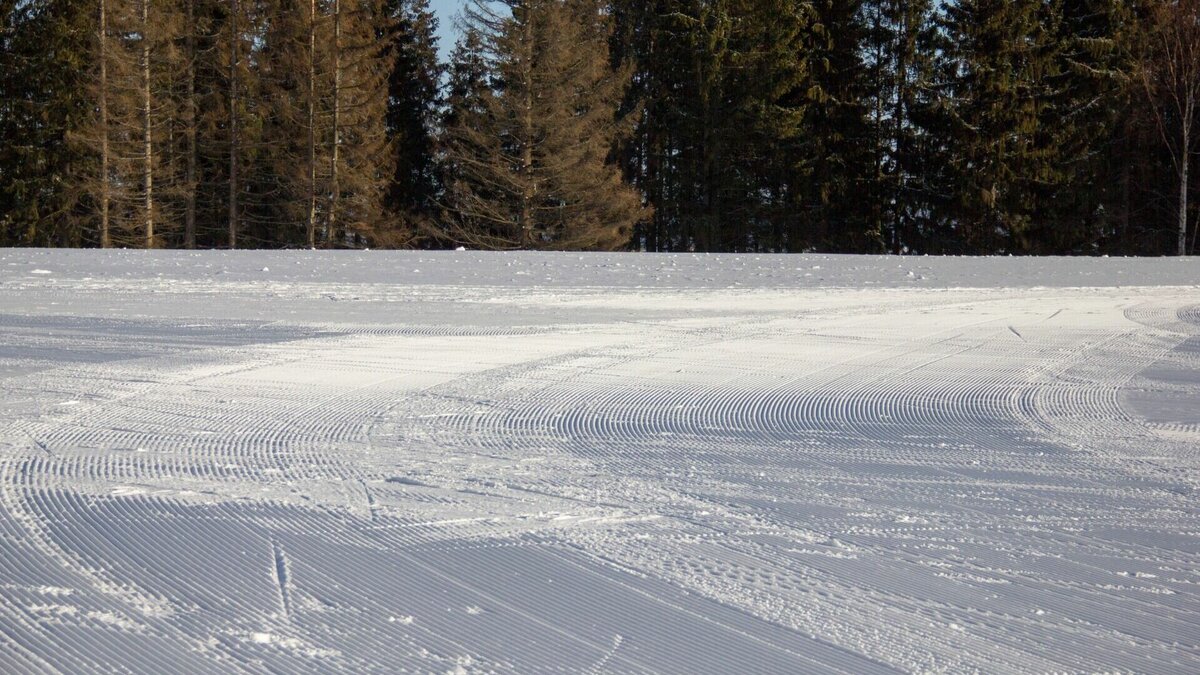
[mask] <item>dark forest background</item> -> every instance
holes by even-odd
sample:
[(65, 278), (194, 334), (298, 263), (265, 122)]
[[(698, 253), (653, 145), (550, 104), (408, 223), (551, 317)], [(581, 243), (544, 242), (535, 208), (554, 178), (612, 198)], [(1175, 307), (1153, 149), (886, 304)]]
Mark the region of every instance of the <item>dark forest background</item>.
[(469, 3), (450, 63), (439, 63), (435, 19), (426, 0), (0, 0), (0, 245), (163, 247), (365, 247), (886, 252), (924, 254), (1177, 254), (1197, 252), (1196, 156), (1200, 148), (1200, 0), (511, 0)]

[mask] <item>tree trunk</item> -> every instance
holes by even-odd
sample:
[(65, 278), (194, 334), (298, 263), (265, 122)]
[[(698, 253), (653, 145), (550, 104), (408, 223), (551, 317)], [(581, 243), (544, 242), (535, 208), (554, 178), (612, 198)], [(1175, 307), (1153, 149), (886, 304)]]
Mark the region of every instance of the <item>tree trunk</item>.
[(100, 235), (100, 247), (111, 248), (110, 221), (110, 204), (111, 198), (110, 189), (108, 109), (107, 100), (108, 93), (107, 46), (107, 0), (99, 0), (99, 51), (100, 69), (99, 102), (101, 159), (100, 178), (100, 208), (101, 212)]
[(195, 64), (196, 55), (195, 38), (195, 0), (187, 0), (187, 21), (186, 56), (187, 60), (186, 119), (187, 152), (185, 173), (186, 189), (184, 244), (187, 249), (194, 249), (196, 245), (197, 139), (196, 127), (197, 123), (195, 86), (196, 75)]
[(153, 178), (152, 115), (151, 95), (149, 23), (148, 10), (149, 0), (142, 0), (140, 4), (141, 35), (141, 54), (139, 66), (141, 70), (143, 138), (143, 196), (145, 243), (147, 249), (154, 247), (154, 200), (153, 196), (154, 184)]
[(909, 85), (908, 76), (909, 65), (907, 60), (911, 28), (909, 23), (910, 13), (907, 2), (902, 0), (895, 5), (900, 24), (896, 48), (896, 77), (894, 117), (894, 168), (895, 174), (893, 199), (892, 248), (893, 255), (901, 255), (904, 245), (902, 228), (903, 216), (903, 204), (906, 194), (906, 185), (902, 153), (907, 111), (906, 106)]
[(339, 164), (341, 109), (342, 96), (341, 85), (341, 31), (340, 0), (334, 0), (332, 5), (334, 28), (333, 51), (333, 69), (334, 81), (333, 85), (332, 148), (330, 163), (330, 191), (326, 230), (325, 234), (327, 247), (332, 245), (335, 239), (335, 230), (338, 214), (338, 204), (340, 195)]
[(234, 250), (237, 246), (238, 224), (238, 203), (239, 189), (238, 166), (239, 144), (238, 117), (239, 99), (238, 86), (239, 36), (237, 20), (240, 9), (238, 0), (231, 0), (230, 29), (230, 84), (229, 103), (230, 121), (229, 188), (229, 225), (229, 247)]
[(534, 18), (527, 10), (524, 26), (524, 54), (523, 65), (525, 75), (522, 123), (522, 161), (521, 173), (523, 180), (520, 216), (521, 233), (520, 234), (521, 248), (528, 249), (532, 247), (533, 239), (532, 207), (535, 196), (533, 169), (533, 144), (534, 140), (532, 76), (534, 47), (532, 22)]
[(306, 227), (306, 241), (310, 249), (316, 247), (316, 203), (317, 197), (315, 107), (316, 89), (316, 0), (310, 0), (309, 7), (308, 38), (308, 81), (307, 104), (308, 148), (308, 211)]
[(1179, 231), (1178, 236), (1178, 254), (1185, 257), (1188, 253), (1187, 240), (1188, 226), (1189, 188), (1190, 132), (1185, 128), (1182, 138), (1182, 151), (1180, 155), (1180, 190), (1178, 220)]

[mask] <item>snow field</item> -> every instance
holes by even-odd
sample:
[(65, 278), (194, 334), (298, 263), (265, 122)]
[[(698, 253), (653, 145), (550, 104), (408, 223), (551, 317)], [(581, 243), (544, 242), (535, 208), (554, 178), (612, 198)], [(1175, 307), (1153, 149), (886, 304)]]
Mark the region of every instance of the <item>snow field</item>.
[(376, 253), (192, 253), (0, 251), (0, 671), (85, 672), (121, 667), (144, 672), (964, 672), (1190, 672), (1200, 669), (1200, 274), (1195, 261), (898, 259), (894, 258)]

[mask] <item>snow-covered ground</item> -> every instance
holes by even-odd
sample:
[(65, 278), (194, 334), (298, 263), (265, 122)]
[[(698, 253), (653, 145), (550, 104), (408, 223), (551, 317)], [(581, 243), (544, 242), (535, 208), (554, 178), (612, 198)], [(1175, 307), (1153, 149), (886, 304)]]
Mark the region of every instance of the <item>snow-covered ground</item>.
[(277, 672), (607, 672), (736, 673), (933, 671), (1182, 673), (1200, 671), (1200, 261), (379, 253), (183, 253), (0, 251), (0, 671)]

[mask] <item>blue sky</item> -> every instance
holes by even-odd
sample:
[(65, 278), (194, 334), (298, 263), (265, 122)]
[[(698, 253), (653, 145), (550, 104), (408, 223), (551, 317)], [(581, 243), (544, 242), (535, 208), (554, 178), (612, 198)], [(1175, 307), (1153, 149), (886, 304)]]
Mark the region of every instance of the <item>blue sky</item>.
[(443, 56), (447, 56), (452, 49), (455, 37), (453, 25), (455, 16), (463, 4), (462, 0), (431, 0), (431, 6), (437, 14), (439, 21), (439, 34), (440, 40), (439, 45)]

